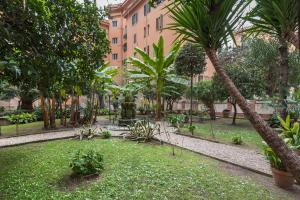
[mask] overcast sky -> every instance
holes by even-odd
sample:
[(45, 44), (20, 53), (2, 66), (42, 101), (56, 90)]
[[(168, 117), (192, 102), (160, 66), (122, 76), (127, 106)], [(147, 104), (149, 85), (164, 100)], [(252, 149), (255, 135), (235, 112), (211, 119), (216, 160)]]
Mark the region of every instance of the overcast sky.
[(123, 2), (123, 0), (97, 0), (97, 4), (101, 6), (109, 4), (113, 4)]

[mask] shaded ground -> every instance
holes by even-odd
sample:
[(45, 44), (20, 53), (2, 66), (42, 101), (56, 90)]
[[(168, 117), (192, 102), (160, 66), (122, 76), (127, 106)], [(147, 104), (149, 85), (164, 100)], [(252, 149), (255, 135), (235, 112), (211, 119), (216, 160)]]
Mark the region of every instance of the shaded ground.
[[(205, 121), (201, 123), (194, 123), (196, 129), (193, 135), (204, 139), (215, 140), (223, 143), (232, 144), (232, 138), (235, 136), (241, 136), (244, 143), (241, 147), (252, 148), (262, 151), (263, 146), (262, 143), (262, 139), (259, 135), (254, 129), (248, 120), (242, 119), (237, 119), (237, 125), (231, 125), (232, 119), (221, 118), (214, 121)], [(192, 135), (191, 134), (186, 127), (180, 129), (180, 133), (188, 135)]]
[[(191, 152), (176, 148), (175, 152), (177, 156), (171, 156), (172, 150), (170, 146), (166, 145), (161, 146), (140, 144), (117, 139), (105, 140), (96, 139), (89, 141), (66, 140), (43, 143), (32, 144), (15, 147), (0, 149), (0, 161), (1, 165), (0, 172), (0, 190), (4, 199), (103, 199), (107, 200), (112, 199), (137, 199), (141, 200), (146, 199), (212, 199), (216, 200), (221, 199), (249, 199), (253, 200), (257, 199), (261, 200), (268, 199), (282, 199), (281, 194), (286, 195), (286, 200), (290, 199), (288, 193), (282, 191), (274, 192), (272, 188), (265, 186), (254, 179), (246, 179), (226, 173), (220, 169), (220, 163)], [(101, 152), (104, 156), (105, 166), (105, 170), (100, 179), (78, 188), (73, 191), (62, 191), (58, 189), (56, 185), (65, 175), (70, 174), (69, 162), (71, 157), (78, 149), (93, 149)]]
[(267, 188), (274, 194), (282, 199), (290, 199), (299, 200), (300, 198), (300, 186), (295, 184), (293, 190), (285, 190), (278, 187), (274, 184), (274, 181), (272, 177), (269, 177), (255, 173), (237, 166), (229, 164), (223, 162), (219, 162), (219, 166), (221, 170), (229, 175), (242, 177), (244, 179), (248, 179), (256, 182), (262, 185)]

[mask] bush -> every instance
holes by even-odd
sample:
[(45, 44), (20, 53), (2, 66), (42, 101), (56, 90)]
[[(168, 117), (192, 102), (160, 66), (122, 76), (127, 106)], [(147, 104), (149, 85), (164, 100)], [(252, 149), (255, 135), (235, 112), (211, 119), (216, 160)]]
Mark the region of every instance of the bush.
[(79, 130), (77, 136), (80, 140), (87, 139), (91, 139), (95, 137), (96, 136), (100, 136), (101, 127), (100, 129), (98, 128), (94, 128), (90, 126), (84, 126), (80, 129)]
[(102, 131), (101, 136), (103, 139), (107, 139), (111, 137), (111, 135), (112, 135), (110, 131), (106, 130), (104, 131)]
[(35, 115), (30, 113), (22, 113), (20, 114), (15, 114), (14, 116), (14, 114), (7, 117), (8, 121), (14, 124), (18, 123), (21, 124), (31, 123), (32, 122), (37, 121), (37, 119)]
[(189, 130), (193, 135), (195, 128), (196, 130), (196, 126), (194, 125), (189, 125), (188, 130), (189, 128)]
[(109, 115), (109, 109), (107, 108), (104, 108), (100, 109), (99, 113), (101, 114), (99, 115)]
[(85, 152), (78, 150), (73, 157), (70, 163), (70, 168), (71, 166), (74, 175), (84, 176), (85, 175), (98, 174), (102, 172), (104, 168), (103, 157), (103, 155), (93, 150), (89, 150)]
[(183, 125), (184, 121), (185, 123), (186, 116), (182, 114), (176, 115), (178, 114), (170, 114), (172, 115), (168, 115), (167, 119), (169, 123), (173, 126), (179, 127), (179, 126)]
[(233, 144), (237, 145), (241, 145), (243, 143), (242, 138), (241, 136), (234, 136), (232, 139)]
[(146, 142), (150, 141), (155, 138), (154, 137), (155, 135), (160, 134), (160, 125), (151, 123), (149, 120), (140, 120), (142, 121), (137, 121), (134, 125), (129, 127), (129, 131), (130, 131), (127, 137), (128, 138), (135, 141), (141, 141)]
[(5, 110), (4, 106), (0, 106), (0, 112), (4, 112)]
[(145, 109), (145, 108), (141, 106), (141, 107), (138, 108), (140, 114), (143, 115), (144, 115), (146, 110)]

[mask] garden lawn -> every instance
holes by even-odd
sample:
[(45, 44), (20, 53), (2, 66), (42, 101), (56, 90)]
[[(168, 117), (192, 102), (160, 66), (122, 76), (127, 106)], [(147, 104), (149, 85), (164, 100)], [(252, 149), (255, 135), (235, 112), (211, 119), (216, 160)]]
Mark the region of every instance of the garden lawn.
[[(15, 124), (9, 125), (1, 126), (1, 135), (0, 137), (7, 137), (21, 135), (37, 134), (39, 133), (48, 132), (48, 131), (43, 129), (43, 125), (44, 127), (43, 121), (36, 121), (38, 122), (34, 122), (25, 124), (19, 124), (18, 127), (18, 133), (17, 133)], [(56, 122), (57, 127), (61, 126), (60, 125), (60, 119), (57, 119)]]
[[(44, 143), (30, 144), (22, 146), (0, 149), (0, 199), (66, 199), (87, 199), (104, 200), (117, 199), (124, 200), (173, 199), (179, 200), (184, 199), (188, 200), (197, 199), (197, 200), (206, 199), (219, 200), (244, 199), (251, 200), (280, 199), (280, 197), (272, 197), (274, 194), (259, 184), (247, 179), (226, 175), (218, 166), (218, 162), (201, 156), (192, 152), (176, 149), (176, 156), (171, 156), (171, 147), (166, 145), (163, 146), (151, 144), (140, 144), (118, 139), (104, 140), (98, 139), (88, 141), (66, 140), (48, 142)], [(70, 157), (79, 149), (93, 149), (101, 152), (104, 156), (105, 170), (99, 179), (94, 182), (81, 186), (74, 190), (65, 190), (61, 188), (63, 184), (62, 178), (71, 173), (69, 166)]]
[[(194, 132), (194, 136), (197, 136), (201, 138), (207, 139), (211, 139), (216, 140), (223, 143), (232, 143), (232, 138), (235, 136), (242, 136), (243, 141), (246, 146), (257, 149), (262, 151), (263, 147), (262, 143), (262, 139), (258, 133), (254, 129), (248, 120), (242, 119), (237, 119), (237, 125), (231, 125), (232, 119), (226, 119), (222, 118), (214, 121), (205, 121), (201, 123), (194, 123), (196, 129)], [(181, 134), (191, 135), (186, 125), (185, 127), (180, 129)], [(210, 122), (212, 122), (212, 127), (215, 138), (212, 137), (211, 126)]]

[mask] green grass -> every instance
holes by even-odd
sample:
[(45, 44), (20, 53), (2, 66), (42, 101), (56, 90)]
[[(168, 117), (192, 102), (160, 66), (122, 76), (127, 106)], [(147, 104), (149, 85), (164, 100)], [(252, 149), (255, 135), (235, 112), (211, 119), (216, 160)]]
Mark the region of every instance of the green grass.
[[(175, 157), (171, 155), (171, 147), (166, 146), (139, 144), (118, 139), (106, 140), (97, 139), (90, 141), (65, 140), (48, 142), (8, 148), (4, 149), (0, 149), (0, 198), (7, 199), (80, 199), (111, 200), (109, 199), (131, 200), (162, 199), (191, 200), (195, 199), (199, 200), (203, 199), (224, 200), (238, 199), (257, 200), (276, 199), (273, 193), (259, 184), (247, 179), (227, 175), (219, 169), (217, 162), (188, 151), (177, 149)], [(69, 162), (72, 154), (79, 149), (93, 149), (99, 151), (104, 155), (105, 169), (100, 179), (87, 185), (82, 186), (73, 191), (65, 191), (59, 190), (57, 185), (63, 177), (71, 173), (69, 166)]]
[[(46, 131), (43, 128), (43, 121), (36, 121), (38, 122), (34, 122), (26, 124), (19, 124), (18, 127), (18, 132), (17, 134), (16, 126), (15, 124), (3, 126), (1, 126), (1, 135), (0, 137), (6, 137), (20, 135), (41, 133)], [(56, 122), (57, 127), (59, 127), (60, 123), (60, 119), (57, 119)]]
[[(231, 126), (231, 119), (217, 119), (216, 121), (212, 121), (212, 127), (215, 137), (215, 138), (212, 137), (210, 121), (205, 121), (202, 123), (195, 123), (196, 129), (194, 132), (194, 135), (202, 138), (209, 139), (214, 139), (220, 142), (227, 143), (231, 143), (234, 136), (242, 136), (242, 139), (244, 143), (244, 145), (249, 146), (249, 147), (261, 150), (263, 149), (262, 140), (262, 139), (257, 132), (253, 128), (248, 120), (241, 119), (237, 119), (237, 125), (233, 126), (232, 124)], [(180, 129), (181, 133), (189, 135), (191, 134), (189, 131), (187, 127), (185, 127)]]

